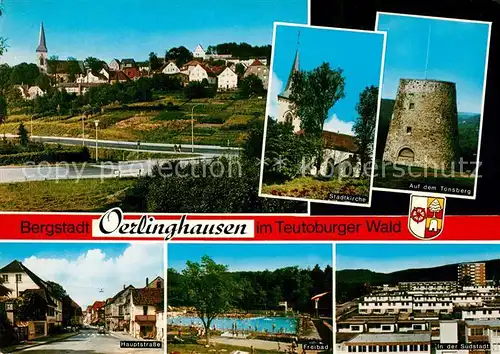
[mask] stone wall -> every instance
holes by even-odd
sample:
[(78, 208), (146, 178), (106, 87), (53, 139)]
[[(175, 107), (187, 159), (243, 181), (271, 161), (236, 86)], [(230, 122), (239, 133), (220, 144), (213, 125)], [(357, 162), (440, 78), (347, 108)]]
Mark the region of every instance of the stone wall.
[(286, 122), (288, 116), (291, 115), (292, 119), (292, 124), (294, 128), (294, 132), (298, 132), (300, 129), (300, 118), (295, 115), (291, 110), (291, 104), (289, 100), (280, 97), (278, 100), (279, 105), (278, 106), (278, 110), (277, 117), (275, 117), (277, 121), (282, 123)]
[(320, 167), (319, 174), (317, 169), (314, 165), (309, 173), (313, 175), (318, 175), (326, 177), (346, 177), (350, 176), (355, 177), (360, 177), (361, 167), (359, 161), (353, 164), (350, 159), (354, 157), (354, 154), (349, 152), (340, 151), (331, 149), (325, 149), (323, 152), (323, 161)]
[(449, 169), (454, 161), (460, 158), (458, 139), (458, 130), (456, 96), (456, 88), (455, 83), (431, 80), (423, 80), (401, 79), (400, 81), (383, 157), (383, 160), (403, 165)]

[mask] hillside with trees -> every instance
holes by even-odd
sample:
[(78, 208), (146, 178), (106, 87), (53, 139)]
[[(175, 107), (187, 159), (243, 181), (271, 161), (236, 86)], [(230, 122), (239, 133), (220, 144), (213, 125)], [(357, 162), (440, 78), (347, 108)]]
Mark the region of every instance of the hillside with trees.
[(247, 43), (243, 42), (239, 43), (233, 42), (228, 42), (215, 45), (209, 45), (206, 50), (207, 54), (231, 55), (234, 58), (244, 59), (242, 60), (253, 58), (269, 58), (271, 55), (271, 45), (253, 46)]

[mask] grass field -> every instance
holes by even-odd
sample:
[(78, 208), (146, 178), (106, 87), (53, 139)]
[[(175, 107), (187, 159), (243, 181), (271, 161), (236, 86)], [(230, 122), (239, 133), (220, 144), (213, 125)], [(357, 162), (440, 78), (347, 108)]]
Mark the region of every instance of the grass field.
[[(99, 129), (98, 134), (100, 139), (131, 141), (137, 141), (178, 144), (191, 144), (191, 113), (193, 109), (194, 125), (194, 144), (200, 144), (226, 146), (241, 146), (246, 136), (246, 127), (249, 121), (255, 117), (264, 118), (265, 108), (265, 99), (236, 99), (233, 93), (222, 93), (213, 98), (187, 101), (181, 93), (174, 95), (162, 96), (153, 101), (136, 103), (125, 106), (103, 106), (103, 113), (85, 119), (85, 138), (95, 138), (95, 131), (94, 120), (99, 119)], [(32, 123), (34, 136), (46, 136), (83, 137), (82, 116), (71, 117), (55, 116), (34, 119)], [(0, 127), (0, 134), (7, 133), (16, 134), (20, 123), (23, 122), (27, 130), (31, 132), (31, 125), (30, 116), (21, 114), (14, 111), (9, 113), (7, 120)], [(171, 102), (178, 110), (166, 110), (167, 105)]]
[(329, 200), (329, 194), (341, 194), (355, 196), (369, 196), (369, 181), (365, 179), (319, 179), (308, 176), (294, 179), (283, 184), (263, 185), (262, 190), (263, 194), (278, 196), (284, 196), (298, 198), (324, 200)]
[[(171, 153), (160, 153), (137, 151), (99, 148), (98, 151), (100, 161), (132, 161), (137, 160), (160, 159), (178, 159), (183, 158), (196, 157), (200, 155), (194, 154), (187, 154), (179, 153), (175, 154)], [(89, 148), (90, 155), (92, 160), (95, 160), (95, 149)]]
[(122, 178), (118, 179), (112, 178), (107, 179), (83, 179), (79, 181), (73, 180), (49, 181), (35, 181), (19, 183), (4, 184), (0, 184), (0, 210), (5, 211), (30, 211), (35, 212), (39, 211), (48, 212), (52, 212), (63, 211), (67, 212), (104, 211), (120, 202), (126, 192), (134, 183), (136, 179), (130, 179)]
[[(192, 353), (203, 354), (217, 354), (221, 353), (228, 354), (236, 350), (242, 351), (250, 353), (250, 348), (241, 346), (234, 346), (217, 343), (215, 347), (210, 347), (208, 348), (203, 345), (199, 344), (176, 344), (168, 343), (168, 349), (169, 353), (194, 354)], [(253, 353), (270, 354), (281, 353), (283, 352), (268, 350), (254, 349)]]

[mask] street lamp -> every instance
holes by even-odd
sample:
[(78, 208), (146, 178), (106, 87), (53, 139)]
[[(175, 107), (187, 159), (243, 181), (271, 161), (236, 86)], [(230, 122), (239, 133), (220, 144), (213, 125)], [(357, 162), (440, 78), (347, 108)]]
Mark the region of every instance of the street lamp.
[(98, 128), (99, 120), (94, 120), (96, 133), (95, 149), (96, 153), (96, 162), (98, 162)]
[(35, 115), (31, 115), (30, 124), (30, 134), (32, 141), (33, 139), (33, 116)]
[(199, 106), (199, 104), (197, 104), (192, 107), (191, 121), (192, 139), (192, 152), (194, 152), (194, 115), (193, 117), (194, 112), (194, 108), (197, 106)]
[(85, 127), (84, 123), (85, 115), (82, 115), (82, 145), (85, 146)]

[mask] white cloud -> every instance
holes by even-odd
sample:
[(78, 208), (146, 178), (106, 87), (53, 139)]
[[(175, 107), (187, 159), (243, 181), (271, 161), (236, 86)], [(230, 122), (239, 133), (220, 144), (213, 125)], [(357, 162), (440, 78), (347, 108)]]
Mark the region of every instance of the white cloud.
[(19, 64), (23, 62), (30, 63), (34, 63), (36, 58), (36, 53), (33, 51), (20, 50), (16, 48), (10, 48), (8, 47), (6, 52), (0, 58), (0, 65), (5, 63), (11, 65), (11, 66)]
[[(135, 243), (128, 246), (120, 256), (110, 257), (97, 247), (79, 255), (76, 259), (58, 258), (40, 258), (33, 256), (26, 259), (22, 262), (36, 274), (46, 281), (53, 281), (60, 284), (77, 303), (83, 308), (98, 300), (102, 301), (113, 296), (127, 285), (131, 284), (137, 287), (144, 287), (147, 277), (151, 281), (157, 276), (163, 276), (163, 245), (156, 243), (145, 244), (141, 243)], [(102, 294), (98, 289), (103, 289)]]
[(270, 98), (268, 104), (268, 115), (274, 118), (277, 118), (278, 111), (278, 107), (279, 103), (277, 99), (278, 94), (282, 93), (283, 87), (283, 81), (277, 76), (275, 72), (273, 72), (271, 77), (270, 88)]
[(353, 131), (352, 130), (354, 123), (352, 122), (346, 122), (339, 119), (336, 114), (333, 114), (330, 118), (326, 120), (324, 127), (324, 130), (332, 132), (353, 135)]

